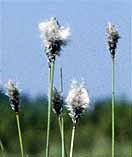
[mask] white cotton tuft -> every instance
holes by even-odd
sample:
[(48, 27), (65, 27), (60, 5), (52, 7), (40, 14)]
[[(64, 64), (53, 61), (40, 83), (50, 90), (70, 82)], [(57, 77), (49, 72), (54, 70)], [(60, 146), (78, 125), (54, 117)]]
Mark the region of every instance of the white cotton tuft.
[(87, 111), (90, 107), (89, 102), (90, 104), (90, 100), (89, 97), (88, 92), (84, 86), (84, 83), (79, 84), (75, 81), (73, 81), (71, 85), (71, 88), (66, 99), (67, 106), (66, 104), (66, 106), (69, 112), (69, 114), (72, 119), (73, 123), (76, 123), (80, 117), (83, 112)]
[(114, 25), (110, 22), (108, 22), (107, 31), (108, 35), (110, 36), (115, 35), (119, 36), (117, 28), (114, 26), (116, 25)]
[(12, 109), (13, 110), (16, 112), (20, 111), (19, 110), (19, 91), (15, 85), (14, 83), (13, 85), (13, 83), (10, 79), (5, 86), (6, 86), (7, 91), (6, 95), (9, 97), (9, 101)]
[(48, 60), (49, 66), (51, 65), (51, 62), (54, 62), (56, 58), (56, 56), (59, 56), (60, 54), (61, 49), (62, 51), (62, 47), (66, 46), (69, 40), (70, 34), (70, 29), (69, 27), (65, 28), (66, 27), (61, 26), (56, 18), (57, 17), (52, 17), (51, 19), (45, 22), (41, 22), (38, 26), (40, 33), (41, 33), (40, 36), (42, 40), (42, 45), (44, 46), (45, 50)]
[(40, 36), (42, 40), (42, 42), (45, 47), (49, 46), (49, 42), (62, 41), (59, 43), (63, 44), (61, 45), (62, 47), (64, 43), (64, 45), (68, 42), (70, 34), (70, 29), (69, 27), (65, 28), (66, 27), (60, 26), (60, 25), (56, 18), (54, 17), (52, 17), (49, 21), (43, 22), (41, 22), (38, 26), (41, 34)]
[(114, 26), (116, 25), (114, 25), (110, 22), (108, 22), (107, 29), (106, 28), (107, 34), (107, 39), (108, 47), (113, 58), (115, 55), (115, 50), (117, 46), (118, 40), (120, 38), (117, 28)]

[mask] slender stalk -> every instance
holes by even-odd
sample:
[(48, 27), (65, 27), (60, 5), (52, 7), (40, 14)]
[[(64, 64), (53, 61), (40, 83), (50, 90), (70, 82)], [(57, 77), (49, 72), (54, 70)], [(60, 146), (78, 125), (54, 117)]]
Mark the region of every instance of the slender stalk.
[(115, 68), (114, 70), (114, 66), (115, 62), (114, 64), (115, 60), (113, 55), (112, 60), (112, 157), (116, 156), (115, 155), (115, 116), (114, 118), (115, 114), (115, 100), (114, 85), (114, 75), (115, 71), (114, 73)]
[[(65, 155), (65, 145), (64, 132), (64, 123), (63, 114), (61, 117), (61, 133), (62, 147), (62, 157), (66, 156)], [(63, 80), (62, 67), (60, 69), (60, 74), (61, 88), (61, 93), (63, 93)]]
[[(65, 156), (67, 157), (67, 154), (65, 144), (64, 130), (64, 119), (62, 114), (61, 116), (61, 126), (62, 140), (62, 157), (66, 157)], [(61, 93), (63, 93), (63, 79), (62, 66), (60, 69), (60, 74), (61, 88)]]
[(1, 140), (0, 141), (0, 147), (2, 152), (4, 152), (4, 147)]
[(58, 117), (58, 121), (60, 130), (61, 137), (62, 151), (62, 157), (65, 157), (65, 152), (66, 154), (65, 150), (64, 139), (64, 129), (63, 125), (64, 127), (63, 122), (63, 117), (59, 115)]
[(61, 126), (61, 118), (62, 117), (58, 116), (58, 121), (60, 130), (61, 136), (62, 134), (61, 129), (62, 131)]
[(4, 147), (1, 140), (0, 139), (0, 143), (1, 153), (2, 157), (5, 157), (4, 151)]
[(21, 130), (20, 127), (19, 114), (20, 113), (16, 112), (16, 117), (18, 130), (19, 138), (20, 145), (21, 153), (21, 157), (24, 157), (23, 145), (22, 140)]
[(54, 68), (55, 62), (53, 62), (55, 61), (51, 62), (51, 68), (49, 68), (49, 75), (48, 73), (49, 77), (49, 90), (48, 105), (48, 117), (47, 128), (47, 132), (46, 147), (46, 157), (49, 157), (49, 147), (50, 133), (50, 127), (51, 115), (51, 111), (52, 99), (53, 87), (54, 73)]
[(62, 127), (61, 126), (62, 134), (62, 157), (65, 157), (66, 150), (65, 149), (65, 145), (64, 132), (64, 119), (62, 115), (61, 119), (61, 123)]
[(71, 145), (70, 150), (70, 157), (73, 157), (73, 148), (74, 142), (75, 130), (76, 127), (74, 123), (72, 130)]

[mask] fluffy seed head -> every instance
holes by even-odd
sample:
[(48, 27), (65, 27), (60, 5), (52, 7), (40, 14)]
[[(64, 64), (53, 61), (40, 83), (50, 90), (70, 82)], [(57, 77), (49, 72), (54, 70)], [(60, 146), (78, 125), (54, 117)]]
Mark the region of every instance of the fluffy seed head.
[(49, 62), (50, 62), (55, 59), (56, 55), (60, 55), (60, 51), (62, 47), (62, 46), (66, 46), (68, 41), (69, 41), (70, 31), (69, 27), (65, 28), (59, 24), (58, 19), (57, 21), (56, 17), (52, 17), (49, 21), (45, 22), (41, 22), (39, 25), (39, 29), (41, 34), (40, 36), (42, 40), (42, 44), (44, 45), (47, 57), (48, 57)]
[(115, 55), (115, 50), (117, 46), (118, 40), (120, 37), (118, 31), (115, 26), (114, 24), (113, 26), (113, 24), (109, 22), (106, 30), (107, 32), (107, 40), (109, 49), (111, 53), (111, 55), (115, 56), (113, 55)]
[(54, 87), (52, 100), (52, 104), (53, 112), (58, 115), (60, 115), (62, 113), (63, 109), (63, 100), (62, 93), (58, 92), (56, 88)]
[(16, 87), (12, 82), (12, 81), (9, 80), (6, 85), (7, 93), (6, 95), (9, 97), (9, 101), (12, 109), (13, 110), (16, 112), (18, 112), (19, 108), (19, 91)]
[(76, 124), (76, 123), (79, 119), (83, 112), (84, 112), (90, 107), (89, 102), (90, 104), (90, 98), (89, 100), (88, 92), (85, 88), (83, 83), (79, 84), (76, 82), (72, 82), (71, 87), (71, 88), (66, 99), (67, 106), (66, 104), (66, 106), (69, 112), (69, 116), (71, 117), (74, 124)]

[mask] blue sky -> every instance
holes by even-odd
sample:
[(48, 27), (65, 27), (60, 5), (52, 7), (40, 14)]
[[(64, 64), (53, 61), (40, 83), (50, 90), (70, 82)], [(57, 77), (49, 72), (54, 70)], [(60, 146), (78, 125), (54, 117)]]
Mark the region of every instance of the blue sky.
[(57, 58), (55, 74), (55, 86), (59, 87), (59, 68), (63, 66), (64, 90), (65, 88), (64, 95), (67, 95), (71, 80), (76, 79), (80, 81), (83, 78), (89, 91), (92, 100), (105, 98), (111, 96), (111, 58), (107, 48), (106, 39), (106, 33), (105, 33), (107, 22), (110, 21), (116, 25), (122, 38), (120, 38), (116, 54), (116, 72), (115, 76), (116, 86), (115, 84), (116, 95), (118, 98), (125, 97), (130, 100), (132, 100), (131, 89), (131, 71), (132, 67), (131, 60), (131, 51), (130, 47), (131, 37), (131, 6), (128, 0), (83, 0), (77, 1), (49, 0), (45, 1), (39, 0), (20, 1), (18, 2), (14, 0), (10, 1), (6, 0), (1, 0), (0, 3), (1, 10), (0, 15), (1, 18), (0, 23), (0, 32), (1, 36), (0, 41), (0, 71), (1, 86), (6, 83), (7, 80), (10, 79), (18, 83), (23, 92), (27, 93), (31, 96), (42, 95), (47, 93), (48, 75), (48, 71), (47, 60), (41, 45), (40, 34), (38, 30), (38, 25), (39, 23), (48, 19), (52, 16), (56, 16), (62, 25), (70, 26), (71, 30), (71, 40), (68, 46), (61, 51), (61, 56)]

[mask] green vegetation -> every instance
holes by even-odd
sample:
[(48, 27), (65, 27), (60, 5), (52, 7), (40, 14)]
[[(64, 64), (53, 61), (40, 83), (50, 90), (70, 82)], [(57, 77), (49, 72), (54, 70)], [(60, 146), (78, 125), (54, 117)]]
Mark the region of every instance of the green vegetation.
[[(96, 101), (94, 110), (86, 113), (78, 124), (77, 130), (75, 136), (75, 140), (74, 157), (111, 157), (111, 100)], [(25, 154), (25, 157), (41, 157), (45, 156), (45, 151), (44, 147), (46, 143), (47, 116), (47, 99), (45, 96), (44, 98), (40, 97), (33, 100), (30, 100), (27, 96), (23, 96), (21, 99), (20, 117), (22, 134), (23, 138), (23, 142)], [(131, 147), (132, 149), (132, 127), (130, 123), (132, 122), (132, 104), (126, 101), (116, 102), (115, 111), (115, 157), (132, 157)], [(15, 113), (11, 109), (9, 105), (8, 99), (5, 95), (0, 92), (0, 138), (4, 147), (5, 153), (5, 157), (19, 157), (18, 153), (20, 152), (17, 128), (16, 123), (15, 117)], [(51, 116), (51, 136), (50, 140), (51, 146), (51, 157), (57, 157), (61, 156), (61, 140), (57, 117), (53, 113)], [(65, 125), (65, 134), (66, 148), (69, 152), (72, 125), (71, 119), (67, 115), (67, 113), (65, 113), (64, 121)], [(0, 153), (0, 157), (3, 155)]]

